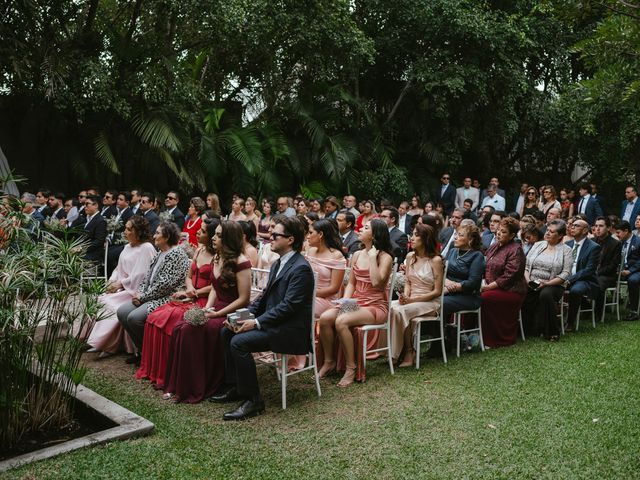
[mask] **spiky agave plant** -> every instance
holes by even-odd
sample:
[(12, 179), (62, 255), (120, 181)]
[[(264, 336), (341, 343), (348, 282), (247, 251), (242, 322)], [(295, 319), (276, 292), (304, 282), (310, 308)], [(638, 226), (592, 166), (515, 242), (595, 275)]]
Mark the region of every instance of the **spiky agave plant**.
[(40, 242), (34, 243), (28, 233), (21, 228), (20, 215), (4, 216), (0, 206), (0, 228), (3, 252), (0, 256), (0, 449), (10, 449), (28, 432), (58, 428), (70, 422), (73, 409), (72, 393), (83, 378), (86, 369), (80, 364), (83, 345), (81, 336), (85, 334), (89, 325), (103, 314), (97, 297), (104, 289), (104, 285), (98, 282), (82, 285), (82, 272), (89, 268), (83, 257), (86, 247), (84, 241), (66, 236), (60, 238), (43, 231)]

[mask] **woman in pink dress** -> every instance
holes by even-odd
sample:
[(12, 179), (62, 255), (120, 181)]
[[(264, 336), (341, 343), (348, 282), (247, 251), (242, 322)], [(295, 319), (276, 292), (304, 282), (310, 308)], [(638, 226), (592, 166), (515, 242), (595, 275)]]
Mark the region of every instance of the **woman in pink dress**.
[(247, 306), (249, 302), (251, 285), (251, 264), (243, 253), (243, 237), (242, 228), (235, 221), (225, 221), (216, 227), (213, 239), (216, 252), (213, 263), (212, 280), (212, 288), (205, 306), (208, 310), (206, 314), (209, 319), (205, 325), (195, 326), (185, 322), (178, 323), (174, 329), (171, 338), (165, 378), (165, 399), (171, 399), (176, 402), (195, 403), (213, 395), (220, 386), (224, 377), (224, 367), (223, 350), (220, 344), (219, 337), (226, 315)]
[(415, 351), (413, 347), (413, 336), (415, 332), (415, 324), (411, 321), (417, 317), (437, 317), (440, 307), (440, 297), (443, 286), (443, 262), (438, 253), (436, 230), (431, 226), (423, 224), (417, 224), (411, 239), (414, 250), (407, 255), (406, 262), (406, 278), (404, 292), (400, 295), (398, 300), (392, 302), (391, 312), (392, 330), (392, 356), (395, 361), (404, 351), (404, 357), (400, 367), (408, 367), (414, 364), (415, 356)]
[(93, 348), (89, 351), (101, 351), (100, 358), (116, 353), (123, 348), (129, 353), (134, 353), (134, 345), (118, 320), (116, 314), (117, 309), (121, 306), (131, 302), (133, 295), (144, 278), (155, 255), (156, 251), (152, 243), (152, 238), (148, 221), (142, 216), (134, 215), (126, 222), (124, 235), (128, 242), (120, 255), (117, 266), (108, 281), (107, 292), (99, 297), (100, 302), (105, 306), (107, 317), (101, 320), (94, 325), (87, 342)]
[(352, 384), (356, 376), (356, 357), (352, 327), (370, 324), (381, 324), (385, 322), (388, 311), (388, 282), (391, 274), (393, 262), (391, 243), (388, 228), (385, 222), (379, 219), (374, 219), (364, 224), (357, 237), (365, 248), (353, 254), (351, 275), (343, 296), (345, 299), (352, 298), (356, 300), (358, 308), (354, 311), (342, 311), (336, 307), (325, 311), (319, 319), (320, 331), (320, 338), (325, 356), (320, 375), (325, 376), (337, 367), (334, 355), (334, 329), (337, 334), (344, 352), (346, 367), (344, 375), (338, 384), (339, 387), (346, 387)]
[(183, 321), (184, 312), (195, 305), (202, 307), (206, 304), (211, 290), (212, 272), (211, 264), (214, 254), (212, 239), (216, 228), (220, 222), (214, 219), (202, 224), (201, 228), (198, 232), (198, 241), (200, 246), (196, 252), (190, 269), (185, 282), (186, 286), (185, 290), (177, 292), (172, 296), (174, 300), (154, 310), (148, 317), (144, 329), (143, 345), (140, 366), (136, 373), (136, 378), (148, 378), (158, 390), (164, 388), (164, 379), (166, 370), (170, 339), (175, 326)]
[(188, 233), (188, 242), (198, 248), (199, 243), (197, 237), (202, 225), (202, 220), (201, 216), (205, 209), (206, 204), (199, 196), (191, 198), (186, 220), (183, 229), (183, 233)]
[[(316, 318), (329, 309), (335, 307), (334, 301), (338, 298), (343, 281), (347, 265), (342, 249), (342, 245), (335, 222), (327, 219), (321, 219), (314, 222), (310, 227), (307, 235), (308, 247), (306, 257), (311, 267), (317, 276), (315, 304), (315, 312)], [(290, 356), (289, 369), (299, 369), (305, 367), (306, 355)]]

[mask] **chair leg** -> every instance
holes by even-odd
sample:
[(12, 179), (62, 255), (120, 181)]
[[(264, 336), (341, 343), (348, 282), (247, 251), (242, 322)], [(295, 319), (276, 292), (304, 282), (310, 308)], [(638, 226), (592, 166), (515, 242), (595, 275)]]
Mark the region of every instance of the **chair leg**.
[(282, 371), (281, 378), (281, 386), (282, 406), (282, 410), (286, 410), (287, 407), (286, 402), (286, 398), (287, 376), (287, 355), (282, 353), (281, 358), (281, 367)]
[(313, 370), (316, 387), (317, 392), (319, 397), (321, 396), (321, 390), (318, 372), (316, 359), (315, 358), (315, 350), (311, 355), (314, 357), (308, 361), (313, 361)]
[(482, 330), (481, 323), (481, 311), (479, 308), (478, 313), (478, 330), (480, 341), (481, 351), (484, 352), (485, 350), (485, 346), (484, 346)]
[(362, 352), (363, 358), (363, 371), (366, 371), (366, 362), (367, 358), (366, 357), (367, 351), (368, 331), (366, 330), (364, 331), (363, 342)]
[(461, 340), (460, 335), (460, 330), (461, 316), (459, 313), (455, 313), (454, 316), (454, 321), (456, 325), (456, 332), (457, 342), (456, 353), (457, 357), (460, 357), (460, 344)]
[(391, 348), (391, 335), (390, 326), (389, 324), (387, 330), (386, 328), (387, 338), (387, 350), (388, 362), (391, 374), (394, 375), (394, 371), (392, 355)]
[(445, 341), (444, 328), (444, 317), (442, 317), (439, 322), (440, 326), (440, 334), (441, 348), (443, 357), (443, 361), (446, 365), (447, 361), (447, 357)]
[[(607, 302), (607, 290), (605, 290), (604, 295), (604, 299), (602, 311), (601, 316), (601, 323), (604, 323), (605, 314), (606, 310)], [(615, 299), (615, 295), (614, 293), (614, 297)]]
[(616, 306), (615, 304), (616, 309), (617, 321), (620, 321), (620, 293), (619, 286), (618, 289), (616, 291)]
[[(414, 339), (414, 349), (416, 357), (416, 363), (415, 368), (418, 369), (420, 368), (420, 350), (421, 344), (420, 340), (421, 336), (421, 324), (423, 323), (418, 321), (416, 327), (416, 331)], [(408, 327), (411, 328), (411, 326)]]
[(525, 336), (523, 326), (522, 315), (520, 310), (519, 313), (519, 327), (522, 340), (523, 341), (525, 341)]
[(595, 300), (591, 300), (591, 308), (592, 324), (593, 328), (596, 328), (596, 323), (595, 304)]
[(563, 300), (561, 298), (560, 303), (560, 324), (561, 334), (564, 335), (565, 335), (564, 324)]

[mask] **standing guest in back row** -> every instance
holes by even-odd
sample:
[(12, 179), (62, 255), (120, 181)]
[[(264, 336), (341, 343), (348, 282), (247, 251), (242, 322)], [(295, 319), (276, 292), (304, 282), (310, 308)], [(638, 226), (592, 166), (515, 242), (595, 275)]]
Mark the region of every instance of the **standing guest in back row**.
[[(499, 181), (498, 177), (491, 177), (488, 183), (488, 186), (491, 185), (491, 184), (495, 185), (497, 193), (499, 196), (506, 200), (506, 194), (504, 190), (500, 188), (499, 187)], [(487, 186), (487, 188), (482, 190), (480, 196), (480, 203), (481, 205), (483, 201), (488, 195), (488, 188)]]
[(354, 216), (357, 219), (360, 214), (360, 213), (356, 207), (357, 205), (357, 200), (355, 196), (351, 195), (345, 195), (343, 198), (343, 208), (349, 210)]
[(620, 218), (621, 220), (629, 222), (630, 225), (634, 225), (636, 219), (640, 213), (640, 202), (638, 201), (638, 197), (637, 192), (634, 186), (628, 185), (625, 190), (625, 195), (626, 199), (621, 203)]
[(455, 205), (458, 209), (464, 207), (464, 201), (468, 199), (472, 201), (471, 207), (469, 209), (474, 212), (479, 206), (480, 202), (480, 194), (479, 190), (471, 185), (472, 181), (470, 177), (466, 177), (463, 181), (463, 186), (456, 189), (456, 196)]
[(436, 203), (440, 203), (443, 207), (444, 215), (449, 216), (453, 210), (455, 204), (456, 192), (454, 187), (450, 183), (450, 174), (445, 172), (441, 177), (441, 185), (436, 189), (434, 197)]
[(177, 206), (180, 199), (179, 194), (175, 191), (171, 191), (167, 193), (165, 200), (165, 205), (166, 209), (172, 216), (171, 220), (177, 225), (179, 230), (182, 231), (184, 227), (185, 221), (185, 216), (180, 210)]
[(588, 183), (584, 183), (579, 186), (579, 194), (581, 198), (578, 203), (578, 207), (576, 213), (585, 215), (589, 225), (593, 225), (596, 218), (603, 215), (602, 210), (598, 201), (590, 195), (590, 187)]
[(412, 232), (411, 226), (412, 222), (412, 216), (408, 214), (409, 204), (406, 200), (400, 203), (398, 209), (399, 217), (398, 224), (398, 228), (407, 235), (410, 236)]

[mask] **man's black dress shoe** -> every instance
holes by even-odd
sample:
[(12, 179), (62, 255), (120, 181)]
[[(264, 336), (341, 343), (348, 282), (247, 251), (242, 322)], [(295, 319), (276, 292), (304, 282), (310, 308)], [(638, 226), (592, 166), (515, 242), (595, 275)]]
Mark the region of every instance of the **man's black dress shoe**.
[(243, 420), (259, 415), (264, 412), (265, 408), (264, 403), (260, 398), (256, 400), (246, 400), (236, 409), (232, 411), (228, 412), (223, 415), (223, 420), (227, 421), (236, 420)]
[(208, 401), (215, 403), (225, 403), (235, 401), (241, 399), (235, 387), (233, 387), (221, 393), (209, 397)]

